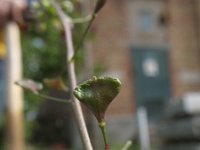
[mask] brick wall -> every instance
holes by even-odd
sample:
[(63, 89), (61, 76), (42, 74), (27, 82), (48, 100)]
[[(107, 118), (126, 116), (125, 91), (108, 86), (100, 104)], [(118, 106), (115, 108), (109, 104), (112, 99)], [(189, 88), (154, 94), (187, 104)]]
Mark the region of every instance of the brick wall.
[(97, 18), (95, 22), (94, 28), (95, 34), (95, 39), (93, 45), (94, 64), (99, 64), (103, 66), (106, 70), (105, 75), (109, 75), (119, 77), (122, 82), (122, 89), (120, 93), (116, 99), (109, 108), (108, 114), (112, 115), (116, 115), (133, 114), (134, 102), (133, 97), (132, 76), (130, 68), (130, 63), (129, 48), (128, 41), (127, 22), (127, 18), (125, 6), (125, 1), (115, 0), (109, 0), (107, 4), (103, 9)]
[[(99, 15), (93, 26), (93, 30), (95, 34), (95, 38), (92, 45), (92, 51), (94, 58), (94, 64), (100, 64), (106, 70), (104, 74), (119, 77), (122, 82), (122, 88), (121, 92), (109, 108), (107, 113), (108, 117), (108, 128), (112, 130), (119, 135), (125, 133), (121, 130), (124, 126), (128, 131), (133, 132), (134, 130), (134, 121), (132, 120), (135, 109), (133, 79), (133, 70), (131, 69), (130, 54), (130, 47), (135, 41), (135, 22), (134, 18), (135, 12), (130, 5), (137, 1), (137, 0), (109, 0), (107, 4), (103, 9)], [(145, 44), (152, 46), (162, 46), (166, 44), (169, 48), (171, 72), (171, 84), (173, 96), (180, 96), (186, 92), (195, 91), (200, 91), (200, 51), (198, 43), (200, 43), (198, 39), (197, 40), (199, 30), (197, 24), (199, 19), (194, 17), (194, 5), (192, 4), (192, 0), (155, 0), (147, 1), (138, 0), (140, 6), (141, 5), (152, 5), (150, 7), (155, 7), (155, 12), (165, 10), (167, 11), (168, 27), (166, 31), (160, 29), (155, 37), (158, 40), (152, 40), (151, 45), (147, 39)], [(200, 19), (200, 4), (196, 6)], [(116, 138), (108, 138), (113, 139), (117, 138), (116, 134), (110, 133), (108, 135)], [(129, 138), (130, 134), (125, 134), (124, 140), (125, 139)], [(144, 43), (144, 41), (138, 42), (139, 44)], [(163, 31), (163, 35), (159, 33)], [(123, 140), (119, 138), (119, 142)], [(136, 5), (134, 9), (138, 8)], [(129, 19), (133, 17), (133, 20)], [(124, 117), (125, 115), (129, 117)], [(200, 0), (198, 0), (199, 4)]]
[[(157, 26), (154, 29), (151, 33), (146, 33), (138, 32), (137, 25), (137, 16), (138, 10), (143, 7), (148, 7), (145, 9), (151, 9), (154, 13), (153, 17), (158, 18), (160, 13), (164, 7), (162, 3), (158, 1), (147, 2), (138, 0), (139, 1), (125, 0), (110, 0), (107, 4), (103, 9), (95, 22), (93, 29), (95, 33), (95, 39), (93, 45), (94, 64), (101, 64), (106, 70), (105, 74), (109, 75), (113, 75), (119, 77), (122, 82), (122, 89), (119, 95), (110, 107), (108, 111), (110, 115), (130, 114), (134, 114), (135, 102), (134, 98), (133, 75), (134, 77), (133, 71), (131, 67), (130, 47), (139, 43), (140, 45), (144, 46), (144, 44), (154, 46), (160, 46), (165, 44), (164, 30), (161, 28), (158, 29)], [(153, 24), (157, 25), (157, 21)]]
[[(135, 10), (131, 10), (130, 4), (134, 2), (130, 0), (110, 0), (100, 13), (93, 27), (95, 34), (95, 38), (93, 45), (94, 64), (101, 64), (106, 70), (105, 74), (119, 77), (123, 83), (121, 92), (109, 109), (109, 115), (130, 114), (134, 113), (134, 97), (133, 76), (130, 60), (130, 49), (131, 43), (134, 43), (135, 36), (136, 34), (134, 28), (135, 28), (134, 19)], [(166, 8), (168, 15), (168, 27), (167, 31), (159, 30), (164, 33), (157, 36), (164, 39), (154, 40), (154, 44), (157, 40), (157, 46), (164, 45), (169, 45), (171, 73), (171, 85), (174, 96), (180, 96), (186, 92), (195, 91), (200, 91), (200, 53), (198, 36), (199, 36), (198, 21), (200, 17), (200, 5), (194, 5), (192, 0), (176, 0), (160, 1), (152, 0), (152, 4), (148, 1), (139, 2), (141, 6), (146, 4), (150, 7), (155, 7), (155, 12), (162, 11), (162, 9)], [(129, 29), (131, 24), (133, 32)], [(130, 19), (131, 15), (133, 15), (133, 19)], [(147, 46), (149, 41), (147, 39)], [(136, 9), (137, 6), (132, 9)], [(196, 2), (200, 3), (200, 1)]]
[(175, 96), (179, 96), (186, 92), (193, 91), (199, 91), (200, 89), (200, 51), (198, 43), (197, 35), (198, 31), (196, 27), (196, 22), (198, 18), (195, 18), (195, 13), (194, 4), (192, 0), (169, 0), (168, 2), (169, 24), (169, 33), (170, 47), (171, 45), (170, 51), (173, 80), (172, 85), (173, 85), (174, 93)]

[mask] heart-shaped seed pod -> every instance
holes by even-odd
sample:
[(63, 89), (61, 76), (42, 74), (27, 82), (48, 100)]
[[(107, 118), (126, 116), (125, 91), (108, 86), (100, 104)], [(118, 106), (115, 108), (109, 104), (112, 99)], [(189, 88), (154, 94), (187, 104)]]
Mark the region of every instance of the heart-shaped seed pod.
[(73, 92), (76, 98), (87, 106), (93, 113), (99, 122), (105, 121), (104, 120), (104, 116), (107, 109), (109, 105), (117, 95), (119, 93), (121, 86), (121, 82), (116, 78), (106, 77), (102, 77), (96, 78), (98, 77), (93, 77), (93, 78), (84, 82), (76, 87)]

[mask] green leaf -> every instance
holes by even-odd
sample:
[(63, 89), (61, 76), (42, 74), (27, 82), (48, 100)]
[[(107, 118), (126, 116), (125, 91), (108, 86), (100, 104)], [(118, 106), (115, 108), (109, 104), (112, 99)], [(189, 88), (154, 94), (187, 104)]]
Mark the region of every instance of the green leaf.
[(99, 122), (103, 121), (104, 119), (105, 112), (107, 109), (107, 108), (109, 105), (117, 95), (119, 93), (121, 86), (121, 82), (116, 78), (106, 77), (102, 77), (96, 78), (98, 77), (93, 77), (93, 78), (84, 82), (75, 88), (73, 94), (74, 92), (75, 97), (87, 106), (93, 113)]

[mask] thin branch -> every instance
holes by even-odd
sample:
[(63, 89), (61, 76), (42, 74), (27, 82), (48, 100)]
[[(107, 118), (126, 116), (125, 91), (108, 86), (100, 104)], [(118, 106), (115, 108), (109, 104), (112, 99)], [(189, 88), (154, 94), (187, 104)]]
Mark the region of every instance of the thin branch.
[[(73, 93), (73, 89), (75, 89), (76, 85), (77, 85), (75, 72), (74, 63), (73, 62), (69, 63), (67, 63), (67, 69), (68, 76), (67, 76), (69, 84), (69, 88), (70, 96), (72, 100), (72, 105), (75, 115), (79, 130), (84, 147), (87, 150), (93, 150), (92, 146), (87, 130), (83, 115), (81, 107), (79, 101), (74, 97)], [(60, 7), (55, 1), (51, 1), (59, 16), (64, 28), (67, 51), (66, 50), (67, 56), (66, 55), (67, 62), (68, 62), (71, 57), (72, 59), (73, 53), (74, 55), (74, 50), (73, 46), (71, 29), (72, 23), (71, 19), (66, 15), (63, 12)]]
[(70, 103), (71, 101), (72, 100), (67, 100), (59, 98), (46, 95), (39, 93), (37, 95), (42, 98), (44, 98), (48, 100), (60, 102), (65, 103)]
[(79, 43), (78, 43), (76, 48), (75, 49), (74, 55), (70, 58), (69, 63), (73, 61), (76, 57), (78, 52), (82, 45), (82, 44), (84, 41), (91, 26), (92, 26), (94, 19), (95, 21), (96, 15), (97, 14), (93, 14), (91, 17), (91, 18), (86, 28), (83, 33), (83, 35), (82, 35), (80, 40)]
[(75, 49), (74, 55), (72, 57), (69, 62), (69, 63), (73, 61), (75, 58), (85, 39), (89, 30), (91, 27), (96, 17), (99, 12), (105, 5), (107, 1), (108, 0), (97, 0), (96, 5), (95, 3), (95, 7), (93, 11), (90, 19), (88, 25), (87, 25), (85, 30), (84, 31), (82, 36), (76, 48)]
[(92, 15), (89, 15), (85, 17), (72, 19), (72, 23), (75, 24), (84, 23), (90, 21), (92, 17)]

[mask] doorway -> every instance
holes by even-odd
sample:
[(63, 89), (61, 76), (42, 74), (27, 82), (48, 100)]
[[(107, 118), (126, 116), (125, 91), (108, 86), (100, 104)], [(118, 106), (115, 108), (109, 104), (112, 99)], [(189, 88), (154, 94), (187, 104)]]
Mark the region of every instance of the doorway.
[(150, 120), (157, 120), (163, 116), (165, 104), (169, 99), (171, 95), (170, 88), (170, 84), (168, 56), (168, 52), (166, 49), (162, 48), (155, 48), (133, 47), (131, 50), (131, 56), (133, 72), (133, 76), (134, 82), (133, 81), (135, 91), (133, 92), (135, 93), (136, 105), (138, 107), (142, 106), (146, 108), (148, 116)]

